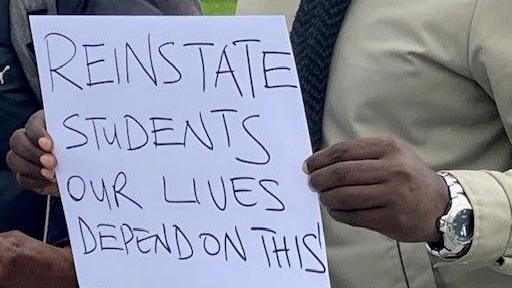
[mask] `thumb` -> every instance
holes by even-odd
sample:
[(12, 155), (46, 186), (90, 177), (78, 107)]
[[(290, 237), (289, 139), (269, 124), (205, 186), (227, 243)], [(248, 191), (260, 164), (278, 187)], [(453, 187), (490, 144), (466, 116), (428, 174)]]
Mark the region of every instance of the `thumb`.
[(47, 132), (46, 127), (44, 112), (45, 111), (41, 110), (32, 115), (27, 122), (25, 129), (28, 137), (32, 143), (36, 146), (40, 148), (44, 151), (50, 153), (53, 149), (53, 142), (51, 138)]

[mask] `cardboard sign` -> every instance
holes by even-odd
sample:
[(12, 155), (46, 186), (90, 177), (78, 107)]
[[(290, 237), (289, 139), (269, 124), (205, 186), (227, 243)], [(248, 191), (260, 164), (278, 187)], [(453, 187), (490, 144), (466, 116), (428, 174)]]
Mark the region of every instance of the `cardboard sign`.
[(238, 288), (243, 287), (329, 287), (324, 238), (317, 195), (309, 190), (306, 176), (301, 170), (302, 163), (311, 153), (304, 110), (290, 41), (283, 17), (196, 17), (32, 16), (31, 21), (48, 129), (55, 142), (55, 153), (58, 158), (58, 181), (67, 219), (79, 282), (82, 288), (179, 287), (193, 288), (206, 287)]

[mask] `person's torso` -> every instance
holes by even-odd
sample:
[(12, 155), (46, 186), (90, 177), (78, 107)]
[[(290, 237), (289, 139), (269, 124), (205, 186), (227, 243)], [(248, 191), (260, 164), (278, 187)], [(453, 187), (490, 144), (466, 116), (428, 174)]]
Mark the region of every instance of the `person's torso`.
[[(495, 103), (473, 80), (469, 70), (468, 47), (470, 31), (476, 0), (425, 0), (419, 1), (397, 0), (380, 1), (374, 0), (354, 0), (345, 21), (333, 58), (324, 118), (324, 145), (331, 145), (340, 141), (361, 137), (394, 135), (404, 140), (434, 169), (485, 169), (502, 171), (510, 168), (511, 145), (502, 125)], [(429, 257), (423, 244), (400, 244), (376, 233), (336, 223), (326, 215), (325, 226), (333, 288), (408, 287), (429, 288), (436, 287), (453, 288), (475, 288), (512, 287), (512, 277), (499, 274), (490, 269), (468, 265), (451, 266), (432, 271)]]
[(121, 1), (99, 0), (56, 0), (59, 15), (60, 14), (95, 15), (197, 15), (201, 14), (201, 8), (198, 0), (188, 0), (184, 1), (180, 0), (125, 0)]
[[(0, 177), (0, 232), (19, 230), (39, 239), (43, 238), (44, 219), (47, 198), (28, 191), (24, 191), (18, 184), (13, 174), (4, 161), (8, 148), (9, 139), (15, 129), (23, 128), (29, 116), (37, 110), (42, 109), (34, 52), (29, 30), (28, 15), (35, 14), (52, 14), (56, 12), (61, 14), (96, 15), (118, 15), (196, 15), (202, 13), (198, 0), (125, 0), (121, 1), (97, 0), (0, 0), (0, 57), (0, 112)], [(50, 215), (48, 243), (60, 243), (68, 236), (60, 202), (54, 200)]]
[(9, 146), (9, 140), (13, 132), (17, 129), (23, 127), (30, 115), (39, 108), (39, 103), (31, 90), (11, 41), (10, 33), (9, 0), (0, 0), (0, 233), (12, 230), (19, 230), (35, 238), (42, 238), (43, 233), (45, 201), (44, 197), (23, 190), (18, 184), (13, 174), (7, 166), (5, 159)]

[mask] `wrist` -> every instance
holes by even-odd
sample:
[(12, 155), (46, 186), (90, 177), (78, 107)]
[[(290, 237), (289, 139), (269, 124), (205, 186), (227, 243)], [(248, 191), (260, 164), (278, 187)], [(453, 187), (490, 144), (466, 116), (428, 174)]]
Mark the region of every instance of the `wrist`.
[(441, 175), (437, 175), (437, 200), (434, 206), (433, 212), (431, 220), (431, 226), (432, 232), (429, 238), (424, 242), (433, 243), (439, 243), (443, 241), (443, 234), (439, 228), (439, 221), (443, 215), (444, 215), (450, 210), (451, 202), (449, 188)]

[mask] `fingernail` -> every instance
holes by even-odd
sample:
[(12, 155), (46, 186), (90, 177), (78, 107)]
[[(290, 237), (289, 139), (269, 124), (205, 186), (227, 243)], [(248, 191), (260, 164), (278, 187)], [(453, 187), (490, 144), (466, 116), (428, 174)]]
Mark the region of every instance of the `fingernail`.
[(48, 154), (45, 154), (41, 156), (40, 159), (41, 164), (46, 168), (50, 169), (51, 171), (54, 168), (55, 164), (52, 156)]
[(54, 178), (55, 174), (53, 170), (43, 169), (41, 169), (41, 175), (47, 179), (47, 180), (52, 181), (55, 177)]
[(302, 168), (303, 172), (308, 175), (310, 174), (307, 164), (307, 162), (304, 162)]
[(47, 152), (51, 152), (48, 150), (51, 150), (52, 146), (52, 142), (49, 138), (45, 137), (43, 137), (38, 140), (38, 143), (40, 147), (41, 148)]

